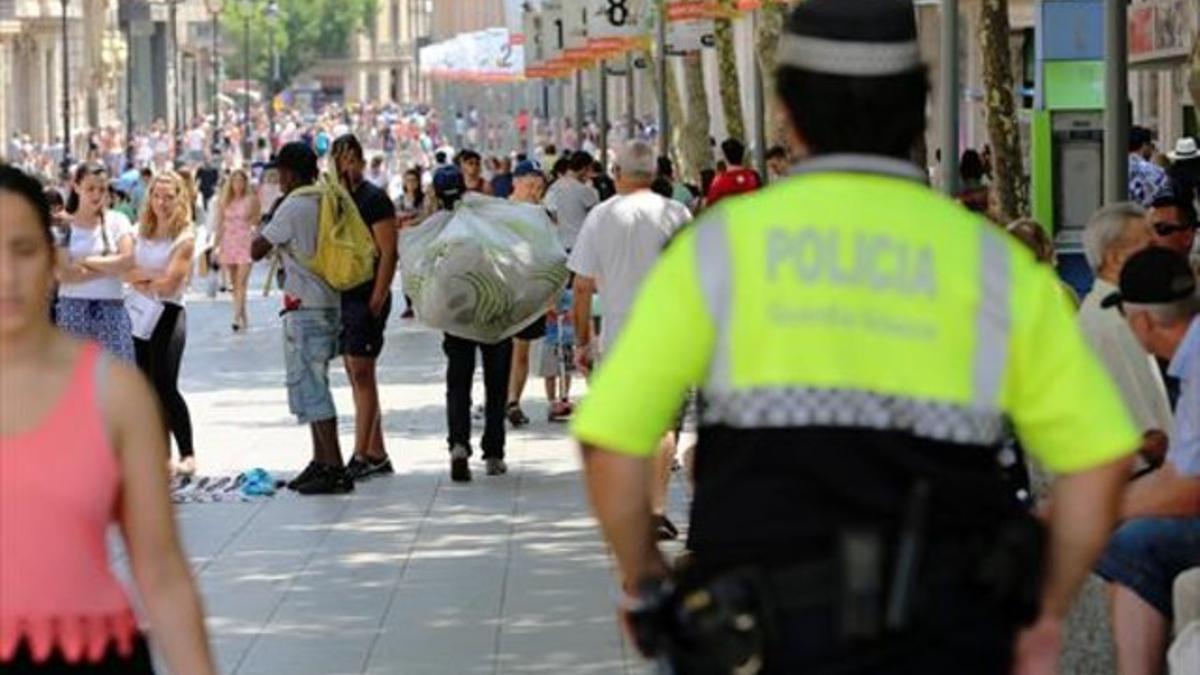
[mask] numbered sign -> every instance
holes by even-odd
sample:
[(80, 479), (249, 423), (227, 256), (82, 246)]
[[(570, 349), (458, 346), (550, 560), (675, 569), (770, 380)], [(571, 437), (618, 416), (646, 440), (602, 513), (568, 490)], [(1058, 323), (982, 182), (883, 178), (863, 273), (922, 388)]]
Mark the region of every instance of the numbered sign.
[(667, 27), (666, 54), (677, 56), (707, 48), (715, 48), (715, 22), (711, 19), (696, 19), (669, 22)]
[(588, 11), (587, 2), (574, 1), (564, 3), (563, 15), (564, 37), (564, 59), (573, 63), (586, 64), (594, 58), (589, 50), (588, 31)]
[(564, 0), (543, 0), (541, 15), (544, 64), (549, 67), (563, 66), (566, 37), (563, 12)]
[(650, 11), (650, 0), (587, 0), (589, 44), (594, 52), (614, 55), (630, 49), (640, 49), (646, 47), (653, 29), (653, 17)]

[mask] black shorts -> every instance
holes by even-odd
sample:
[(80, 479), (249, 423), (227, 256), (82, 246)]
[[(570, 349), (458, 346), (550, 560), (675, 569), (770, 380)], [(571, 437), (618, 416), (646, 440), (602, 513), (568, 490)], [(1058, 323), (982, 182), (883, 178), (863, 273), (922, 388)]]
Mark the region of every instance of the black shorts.
[(384, 335), (393, 302), (390, 294), (380, 316), (376, 317), (371, 314), (369, 306), (369, 297), (353, 296), (344, 293), (342, 300), (341, 315), (342, 329), (340, 339), (341, 353), (346, 356), (369, 358), (377, 358), (381, 352), (385, 341)]
[(547, 321), (546, 316), (542, 316), (533, 323), (528, 326), (515, 336), (516, 339), (527, 341), (532, 341), (542, 339), (546, 334)]

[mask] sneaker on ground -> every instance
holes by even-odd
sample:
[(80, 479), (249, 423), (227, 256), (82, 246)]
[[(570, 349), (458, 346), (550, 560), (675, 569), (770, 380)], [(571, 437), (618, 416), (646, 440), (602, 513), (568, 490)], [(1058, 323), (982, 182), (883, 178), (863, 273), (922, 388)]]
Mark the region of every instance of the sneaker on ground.
[(345, 494), (354, 490), (354, 481), (349, 478), (343, 468), (320, 464), (315, 471), (311, 479), (297, 486), (296, 491), (303, 495)]
[(470, 452), (466, 447), (460, 446), (456, 446), (451, 449), (450, 455), (451, 459), (451, 480), (455, 482), (470, 482), (472, 478), (469, 464)]
[(374, 476), (394, 474), (394, 468), (388, 456), (380, 460), (374, 460), (370, 458), (360, 458), (356, 453), (346, 466), (346, 474), (352, 481), (360, 481)]
[(506, 463), (503, 459), (495, 458), (490, 458), (486, 460), (486, 472), (488, 476), (497, 476), (506, 474), (508, 470)]
[(290, 490), (297, 490), (300, 485), (313, 479), (320, 466), (316, 461), (311, 461), (302, 472), (285, 485)]

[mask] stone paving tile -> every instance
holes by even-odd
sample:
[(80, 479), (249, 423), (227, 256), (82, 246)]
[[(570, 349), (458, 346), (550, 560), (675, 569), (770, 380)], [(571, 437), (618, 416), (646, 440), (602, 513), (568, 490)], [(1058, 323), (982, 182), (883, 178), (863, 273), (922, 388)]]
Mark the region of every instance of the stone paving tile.
[[(177, 509), (182, 536), (204, 596), (211, 636), (221, 672), (262, 675), (368, 673), (379, 675), (560, 673), (646, 675), (655, 671), (623, 644), (612, 609), (612, 566), (587, 508), (580, 479), (578, 454), (561, 427), (540, 422), (509, 436), (510, 475), (488, 479), (475, 458), (476, 482), (466, 486), (449, 483), (446, 472), (443, 365), (438, 335), (393, 318), (379, 372), (386, 440), (399, 474), (362, 484), (351, 496), (304, 498), (285, 493), (269, 500), (244, 504), (186, 504)], [(228, 333), (228, 303), (192, 298), (182, 386), (193, 413), (201, 472), (221, 475), (260, 466), (284, 476), (300, 470), (307, 461), (308, 433), (289, 417), (284, 389), (277, 298), (263, 299), (256, 291), (251, 298), (252, 329), (240, 336)], [(1113, 672), (1101, 588), (1093, 581), (1073, 617), (1065, 674), (1090, 675)], [(331, 371), (344, 454), (353, 446), (352, 402), (344, 373), (336, 363)], [(685, 526), (688, 497), (681, 480), (674, 481), (670, 503), (673, 520)], [(545, 420), (538, 381), (527, 388), (526, 410), (534, 420)], [(114, 536), (113, 558), (124, 562), (124, 551)], [(483, 388), (477, 381), (474, 400), (482, 402)], [(669, 553), (681, 551), (681, 542), (665, 546)]]
[[(467, 486), (450, 483), (446, 474), (443, 368), (439, 335), (393, 319), (379, 371), (386, 439), (399, 474), (370, 481), (348, 496), (303, 498), (287, 493), (255, 503), (179, 505), (178, 518), (185, 547), (196, 571), (221, 672), (245, 675), (372, 673), (382, 674), (623, 673), (649, 672), (624, 649), (611, 605), (611, 563), (589, 515), (580, 480), (578, 456), (563, 427), (539, 423), (509, 437), (510, 475), (487, 478), (478, 457), (473, 461), (477, 480)], [(288, 415), (275, 298), (251, 297), (251, 330), (239, 336), (228, 333), (228, 304), (195, 297), (189, 306), (189, 340), (181, 383), (193, 414), (201, 473), (223, 476), (258, 466), (286, 477), (307, 462), (308, 433)], [(332, 377), (344, 455), (353, 445), (352, 399), (341, 365), (334, 363)], [(531, 418), (545, 419), (537, 381), (531, 383), (526, 406)], [(114, 539), (113, 555), (121, 560), (124, 551)], [(477, 383), (475, 399), (482, 403), (482, 386)]]

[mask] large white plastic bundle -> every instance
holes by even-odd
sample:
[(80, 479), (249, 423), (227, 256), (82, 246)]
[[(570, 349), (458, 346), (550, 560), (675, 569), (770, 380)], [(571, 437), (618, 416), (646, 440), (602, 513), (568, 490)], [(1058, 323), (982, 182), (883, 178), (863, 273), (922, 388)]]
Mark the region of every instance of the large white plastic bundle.
[(456, 336), (490, 345), (515, 335), (546, 313), (549, 303), (566, 285), (569, 275), (566, 266), (567, 257), (551, 220), (541, 207), (502, 200), (470, 192), (453, 211), (437, 213), (418, 226), (402, 233), (400, 263), (405, 291), (420, 323)]

